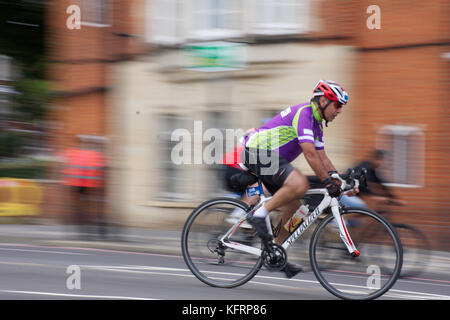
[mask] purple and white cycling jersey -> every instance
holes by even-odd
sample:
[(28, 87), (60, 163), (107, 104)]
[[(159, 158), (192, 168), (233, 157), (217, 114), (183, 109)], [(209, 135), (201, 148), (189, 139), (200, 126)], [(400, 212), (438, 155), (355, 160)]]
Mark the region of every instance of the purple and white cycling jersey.
[(313, 102), (303, 104), (290, 107), (284, 110), (255, 131), (252, 135), (248, 136), (245, 141), (246, 148), (252, 148), (268, 150), (275, 150), (290, 163), (295, 159), (303, 152), (300, 143), (314, 143), (316, 150), (324, 149), (323, 136), (323, 130), (322, 119), (319, 114), (317, 107)]

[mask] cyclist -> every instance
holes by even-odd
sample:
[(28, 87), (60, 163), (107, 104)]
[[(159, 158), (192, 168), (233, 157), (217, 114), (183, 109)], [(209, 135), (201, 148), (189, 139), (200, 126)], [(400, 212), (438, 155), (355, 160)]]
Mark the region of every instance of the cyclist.
[(385, 156), (385, 151), (376, 149), (371, 152), (370, 158), (359, 163), (355, 168), (365, 168), (367, 171), (366, 175), (367, 185), (368, 186), (360, 188), (359, 196), (349, 197), (345, 195), (342, 196), (340, 200), (341, 204), (348, 207), (360, 207), (368, 210), (368, 207), (366, 203), (360, 196), (368, 197), (380, 204), (389, 204), (389, 203), (401, 205), (405, 205), (405, 202), (397, 198), (389, 188), (384, 184), (385, 182), (378, 173), (378, 169), (381, 165)]
[[(326, 126), (340, 114), (343, 106), (348, 102), (348, 94), (340, 85), (332, 81), (320, 80), (313, 90), (313, 96), (310, 102), (289, 107), (267, 122), (245, 138), (245, 147), (241, 156), (244, 165), (258, 176), (272, 195), (272, 198), (254, 212), (247, 220), (263, 240), (267, 241), (273, 238), (268, 232), (265, 218), (271, 210), (279, 209), (282, 226), (286, 223), (300, 206), (300, 200), (308, 190), (309, 184), (307, 178), (297, 169), (293, 167), (290, 163), (302, 153), (318, 178), (323, 182), (331, 196), (335, 197), (340, 195), (340, 187), (339, 182), (330, 178), (330, 174), (337, 171), (326, 154), (323, 139), (323, 120)], [(284, 270), (288, 278), (295, 276), (303, 268), (288, 264)], [(274, 242), (281, 244), (289, 234), (282, 228)], [(357, 190), (350, 193), (354, 195)]]

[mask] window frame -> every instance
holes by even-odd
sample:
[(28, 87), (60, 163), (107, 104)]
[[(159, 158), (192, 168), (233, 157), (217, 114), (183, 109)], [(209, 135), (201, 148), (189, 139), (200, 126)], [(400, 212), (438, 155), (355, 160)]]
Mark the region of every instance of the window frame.
[[(147, 0), (146, 4), (147, 6), (147, 14), (150, 18), (147, 24), (147, 34), (146, 39), (150, 42), (166, 45), (175, 45), (183, 43), (185, 41), (185, 37), (182, 33), (183, 27), (184, 11), (183, 0)], [(173, 26), (170, 28), (175, 31), (173, 35), (169, 34), (154, 33), (153, 31), (155, 30), (159, 31), (159, 26), (161, 25), (156, 22), (161, 20), (166, 21), (174, 21)], [(168, 15), (162, 14), (157, 10), (159, 6), (165, 5), (167, 3), (174, 5), (174, 9), (175, 15)]]
[[(148, 42), (158, 44), (162, 46), (175, 46), (194, 41), (209, 41), (233, 39), (240, 39), (248, 37), (257, 37), (305, 34), (311, 30), (309, 16), (311, 0), (282, 0), (281, 2), (272, 0), (264, 0), (265, 4), (261, 4), (259, 0), (249, 0), (230, 2), (226, 1), (222, 3), (230, 4), (230, 8), (217, 7), (212, 9), (210, 5), (218, 4), (217, 0), (146, 0), (148, 18), (146, 38)], [(213, 20), (221, 20), (225, 15), (237, 15), (230, 21), (234, 21), (236, 28), (234, 26), (211, 28), (197, 28), (196, 23), (201, 20), (198, 15), (210, 16), (211, 20), (207, 18), (205, 24), (210, 26), (214, 24)], [(288, 17), (275, 19), (272, 10), (278, 8), (282, 15), (288, 13), (294, 21), (283, 23)], [(161, 30), (175, 30), (170, 34), (158, 31), (158, 21), (172, 22), (171, 26)], [(271, 17), (270, 21), (258, 21), (262, 5), (264, 11)], [(168, 14), (161, 9), (166, 4), (174, 4), (176, 8)], [(295, 14), (291, 14), (292, 10), (281, 10), (290, 7), (294, 7), (298, 9)], [(196, 7), (200, 1), (203, 8)]]
[[(213, 5), (218, 5), (220, 0), (190, 0), (191, 2), (190, 10), (189, 14), (191, 18), (188, 38), (207, 41), (212, 40), (216, 40), (230, 38), (244, 37), (244, 6), (242, 1), (222, 1), (222, 3), (231, 4), (231, 6), (227, 8), (219, 7), (220, 6), (213, 7)], [(235, 28), (230, 27), (232, 26), (204, 28), (196, 28), (194, 23), (202, 20), (197, 16), (200, 15), (206, 16), (209, 18), (202, 21), (206, 24), (210, 26), (218, 23), (219, 20), (223, 22), (224, 16), (233, 14), (238, 16), (236, 20), (241, 27)], [(198, 3), (202, 3), (210, 6), (211, 7), (196, 8)]]
[[(420, 188), (424, 186), (425, 168), (425, 136), (423, 131), (420, 127), (409, 125), (385, 125), (377, 133), (377, 148), (383, 150), (389, 150), (384, 162), (380, 169), (381, 172), (391, 172), (389, 182), (384, 184), (387, 186), (406, 188)], [(416, 150), (413, 160), (407, 155)], [(411, 167), (416, 167), (416, 172), (412, 171)], [(411, 165), (410, 162), (415, 162), (415, 165)]]
[[(173, 162), (170, 158), (173, 147), (181, 142), (172, 141), (172, 133), (177, 129), (183, 128), (189, 123), (190, 118), (182, 115), (167, 113), (162, 113), (157, 115), (159, 125), (157, 129), (157, 140), (156, 147), (158, 151), (158, 170), (160, 173), (158, 186), (160, 186), (152, 200), (163, 201), (187, 202), (194, 200), (194, 194), (190, 193), (186, 188), (189, 184), (189, 177), (185, 176), (186, 171), (184, 166), (175, 164)], [(190, 142), (192, 148), (194, 148), (192, 139)]]
[(1, 55), (0, 53), (0, 80), (5, 81), (12, 81), (12, 63), (13, 59), (10, 57), (6, 55)]
[[(309, 31), (309, 16), (310, 0), (283, 0), (279, 1), (275, 0), (252, 0), (252, 7), (255, 17), (267, 16), (271, 17), (269, 21), (257, 21), (256, 17), (252, 23), (250, 33), (257, 35), (289, 35), (305, 33)], [(295, 21), (284, 23), (276, 20), (283, 20), (274, 18), (275, 15), (286, 7), (297, 7), (297, 13), (293, 15)], [(259, 12), (260, 8), (265, 12)], [(303, 7), (304, 10), (298, 10)]]
[[(81, 19), (80, 26), (103, 28), (112, 26), (113, 0), (78, 0), (81, 11)], [(94, 7), (98, 2), (101, 7), (99, 11), (99, 7)], [(86, 20), (85, 9), (88, 13), (88, 17)], [(88, 4), (88, 8), (85, 7), (86, 2)], [(98, 16), (94, 18), (93, 16)], [(95, 21), (98, 19), (100, 21)]]

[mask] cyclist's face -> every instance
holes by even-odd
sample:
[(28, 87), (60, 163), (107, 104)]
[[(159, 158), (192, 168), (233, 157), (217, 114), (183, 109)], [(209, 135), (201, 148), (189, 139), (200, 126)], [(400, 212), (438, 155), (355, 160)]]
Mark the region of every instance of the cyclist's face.
[(342, 109), (342, 105), (337, 102), (333, 101), (328, 107), (325, 111), (325, 118), (330, 122), (332, 121), (341, 113)]

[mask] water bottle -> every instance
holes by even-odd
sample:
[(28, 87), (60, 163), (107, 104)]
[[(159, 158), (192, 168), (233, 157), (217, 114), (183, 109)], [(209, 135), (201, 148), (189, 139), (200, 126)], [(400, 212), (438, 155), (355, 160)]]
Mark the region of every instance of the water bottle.
[(308, 205), (305, 205), (303, 203), (291, 218), (284, 226), (284, 227), (288, 232), (292, 233), (307, 215), (308, 215), (309, 211)]

